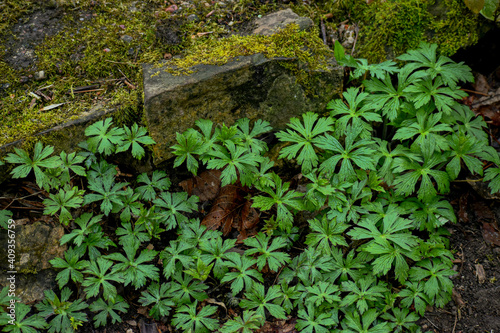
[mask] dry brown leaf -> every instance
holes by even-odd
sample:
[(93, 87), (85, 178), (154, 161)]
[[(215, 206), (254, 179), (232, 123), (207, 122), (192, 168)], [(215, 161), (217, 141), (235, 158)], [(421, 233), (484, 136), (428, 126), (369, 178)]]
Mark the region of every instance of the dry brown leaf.
[(454, 301), (457, 307), (460, 309), (464, 307), (465, 307), (465, 303), (462, 298), (460, 294), (454, 288), (452, 291), (452, 298)]
[(483, 238), (488, 244), (493, 245), (500, 246), (500, 232), (496, 226), (494, 224), (483, 222), (482, 227), (482, 232)]
[(484, 268), (481, 264), (477, 264), (475, 265), (476, 271), (476, 275), (480, 284), (484, 283), (486, 280), (486, 276)]
[(190, 195), (194, 195), (198, 196), (201, 202), (215, 199), (220, 191), (220, 186), (221, 182), (220, 178), (221, 172), (220, 170), (206, 170), (199, 175), (187, 180), (182, 181), (179, 184), (183, 189), (186, 192)]
[(239, 208), (244, 204), (244, 195), (241, 186), (235, 185), (226, 185), (220, 189), (220, 193), (210, 211), (205, 217), (201, 223), (209, 229), (216, 230), (222, 226), (224, 237), (231, 231), (233, 220), (237, 213)]

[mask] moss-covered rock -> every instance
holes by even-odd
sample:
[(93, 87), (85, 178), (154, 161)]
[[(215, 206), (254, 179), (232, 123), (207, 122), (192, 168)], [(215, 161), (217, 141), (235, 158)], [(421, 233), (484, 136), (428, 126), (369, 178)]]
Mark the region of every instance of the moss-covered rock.
[(283, 66), (283, 62), (296, 63), (295, 59), (287, 59), (265, 58), (261, 53), (256, 55), (239, 57), (221, 66), (200, 64), (191, 69), (195, 72), (189, 75), (174, 75), (149, 65), (144, 68), (145, 116), (150, 134), (157, 143), (154, 149), (156, 164), (172, 157), (170, 147), (175, 143), (176, 132), (182, 132), (193, 126), (197, 119), (211, 119), (214, 123), (230, 125), (240, 118), (246, 117), (252, 120), (263, 119), (270, 121), (273, 128), (283, 128), (290, 118), (312, 110), (323, 110), (327, 102), (342, 91), (342, 68), (331, 66), (324, 70), (319, 70), (309, 73), (310, 77), (307, 88), (303, 84), (298, 82), (294, 71)]

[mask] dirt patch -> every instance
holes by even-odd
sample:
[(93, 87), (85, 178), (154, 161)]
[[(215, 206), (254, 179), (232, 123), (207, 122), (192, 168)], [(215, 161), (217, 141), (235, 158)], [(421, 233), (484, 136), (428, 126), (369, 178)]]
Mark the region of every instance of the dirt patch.
[(36, 46), (42, 43), (45, 38), (56, 34), (63, 29), (62, 18), (64, 17), (63, 12), (60, 8), (50, 8), (42, 10), (38, 10), (20, 20), (13, 28), (10, 36), (5, 43), (5, 54), (4, 61), (15, 69), (30, 69), (35, 63), (37, 59), (35, 52)]
[[(455, 294), (454, 301), (450, 302), (442, 309), (430, 309), (420, 321), (421, 328), (435, 332), (454, 332), (458, 333), (479, 332), (500, 332), (500, 248), (492, 246), (485, 241), (483, 237), (482, 223), (487, 219), (492, 223), (496, 223), (500, 213), (500, 206), (497, 200), (486, 201), (475, 194), (471, 188), (462, 188), (460, 197), (453, 201), (455, 210), (460, 221), (455, 225), (447, 227), (452, 234), (450, 238), (450, 248), (455, 254), (456, 262), (454, 269), (459, 273), (453, 278)], [(484, 276), (482, 275), (480, 265), (484, 270)]]

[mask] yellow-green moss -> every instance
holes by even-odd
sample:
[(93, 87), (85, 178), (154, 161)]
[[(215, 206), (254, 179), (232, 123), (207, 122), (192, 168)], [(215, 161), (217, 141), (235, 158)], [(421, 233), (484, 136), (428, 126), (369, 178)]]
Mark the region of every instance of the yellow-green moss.
[[(361, 26), (361, 46), (358, 52), (360, 56), (366, 58), (371, 62), (377, 62), (385, 60), (389, 57), (397, 56), (413, 48), (417, 47), (420, 41), (426, 41), (438, 44), (438, 50), (441, 54), (450, 55), (456, 52), (459, 48), (474, 44), (478, 39), (479, 30), (478, 23), (478, 17), (469, 10), (461, 0), (414, 0), (386, 1), (378, 0), (370, 4), (364, 14)], [(433, 11), (440, 14), (433, 16)]]
[(297, 81), (304, 85), (307, 93), (312, 70), (327, 70), (329, 60), (333, 57), (332, 51), (319, 39), (317, 30), (305, 31), (300, 31), (298, 25), (291, 24), (269, 36), (261, 35), (252, 35), (244, 36), (236, 35), (216, 40), (208, 40), (204, 43), (200, 43), (188, 49), (184, 57), (172, 60), (167, 64), (166, 71), (176, 75), (191, 73), (191, 67), (199, 64), (222, 65), (237, 57), (260, 53), (269, 58), (293, 58), (299, 60), (295, 62), (282, 61), (281, 65), (291, 70), (297, 76)]

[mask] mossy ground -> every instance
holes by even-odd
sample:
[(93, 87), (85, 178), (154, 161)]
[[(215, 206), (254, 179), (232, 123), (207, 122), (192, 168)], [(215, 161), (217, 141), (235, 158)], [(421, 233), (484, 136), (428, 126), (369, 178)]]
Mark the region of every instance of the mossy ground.
[[(65, 12), (62, 21), (65, 28), (59, 33), (46, 39), (36, 49), (37, 62), (34, 69), (16, 69), (7, 64), (0, 53), (0, 87), (8, 85), (7, 89), (0, 89), (0, 115), (3, 120), (0, 126), (0, 145), (26, 137), (71, 119), (86, 110), (99, 103), (121, 110), (115, 114), (118, 124), (139, 120), (142, 112), (142, 82), (141, 63), (159, 62), (167, 54), (176, 55), (185, 49), (209, 39), (214, 40), (231, 33), (252, 17), (277, 9), (276, 5), (267, 4), (253, 7), (253, 1), (245, 0), (230, 2), (225, 5), (202, 1), (190, 1), (188, 6), (173, 14), (166, 10), (171, 4), (162, 0), (151, 0), (143, 2), (128, 0), (120, 1), (116, 0), (100, 1), (89, 0), (69, 1), (58, 0), (53, 3)], [(8, 32), (20, 17), (38, 10), (43, 10), (45, 5), (28, 1), (24, 10), (18, 10), (17, 1), (7, 0), (8, 19), (0, 25), (0, 45), (6, 46), (10, 36)], [(158, 41), (156, 25), (179, 17), (177, 31), (180, 42), (176, 45), (166, 45)], [(36, 100), (36, 104), (32, 104), (33, 97), (28, 94), (46, 86), (50, 86), (44, 93), (53, 96), (51, 101)], [(71, 93), (74, 88), (93, 84), (97, 82), (102, 83), (99, 91), (79, 94)], [(43, 70), (48, 78), (43, 81), (30, 80), (21, 84), (19, 78), (33, 76), (34, 72)], [(132, 91), (128, 85), (117, 86), (113, 80), (126, 76), (138, 89)], [(46, 111), (40, 111), (45, 105), (66, 103), (61, 107)], [(185, 18), (193, 13), (200, 19), (189, 21)], [(126, 35), (133, 38), (129, 43), (120, 38)], [(247, 6), (254, 9), (248, 11)], [(85, 19), (81, 20), (83, 12)]]
[[(11, 27), (28, 14), (49, 5), (56, 6), (64, 12), (62, 22), (65, 27), (56, 35), (46, 38), (35, 50), (38, 61), (31, 70), (15, 69), (5, 62), (0, 51), (0, 107), (1, 125), (0, 145), (17, 140), (66, 121), (97, 104), (102, 103), (121, 110), (115, 115), (119, 124), (142, 118), (141, 63), (158, 62), (168, 56), (184, 53), (188, 55), (184, 60), (173, 62), (182, 67), (203, 61), (221, 63), (235, 56), (261, 51), (269, 56), (293, 56), (313, 67), (323, 66), (325, 61), (311, 58), (309, 50), (319, 51), (323, 58), (330, 57), (321, 44), (319, 28), (308, 34), (291, 31), (283, 38), (233, 36), (253, 18), (288, 6), (300, 15), (311, 17), (318, 27), (322, 19), (329, 33), (335, 30), (340, 22), (360, 25), (360, 41), (355, 54), (373, 61), (384, 60), (388, 53), (398, 55), (415, 46), (422, 40), (439, 43), (441, 52), (448, 55), (453, 53), (461, 46), (477, 42), (481, 18), (469, 12), (461, 0), (376, 0), (369, 4), (364, 0), (312, 1), (306, 5), (301, 1), (285, 4), (280, 0), (240, 0), (210, 1), (196, 0), (179, 3), (177, 12), (170, 12), (171, 2), (160, 0), (137, 1), (129, 0), (83, 0), (23, 1), (22, 7), (18, 0), (4, 0), (0, 3), (3, 19), (0, 25), (0, 50), (6, 49)], [(118, 86), (112, 81), (104, 82), (98, 91), (71, 95), (71, 89), (100, 81), (121, 78), (125, 76), (140, 89), (132, 90), (126, 85)], [(158, 34), (157, 27), (162, 24), (168, 29), (173, 24), (178, 41), (167, 45)], [(45, 91), (53, 96), (51, 101), (42, 100), (32, 104), (33, 97), (28, 94), (46, 86), (52, 86)], [(45, 71), (47, 80), (20, 83), (20, 76), (28, 77), (41, 70)], [(450, 9), (440, 17), (434, 16), (428, 12), (437, 1)], [(57, 103), (65, 103), (62, 107), (42, 112), (41, 107)], [(306, 83), (308, 72), (296, 67), (297, 75)], [(132, 38), (129, 43), (121, 39), (126, 35)], [(199, 57), (204, 52), (210, 53), (213, 57)], [(193, 14), (197, 16), (191, 20), (187, 19)]]

